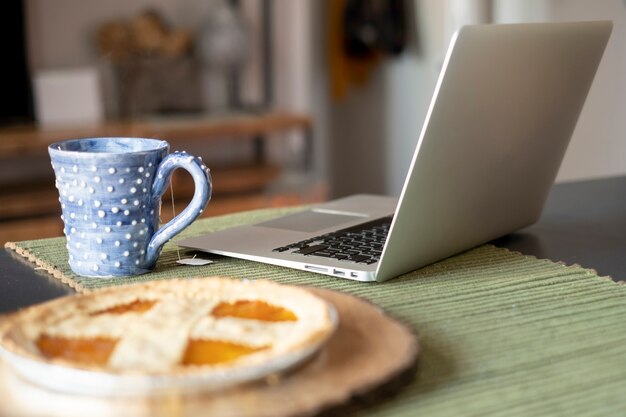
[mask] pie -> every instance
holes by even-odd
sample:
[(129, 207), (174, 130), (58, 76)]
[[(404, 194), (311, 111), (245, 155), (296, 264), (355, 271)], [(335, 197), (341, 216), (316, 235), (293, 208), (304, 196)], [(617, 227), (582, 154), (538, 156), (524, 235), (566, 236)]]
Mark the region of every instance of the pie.
[(223, 375), (234, 370), (263, 365), (300, 352), (313, 352), (327, 340), (336, 326), (336, 316), (328, 303), (303, 289), (262, 280), (251, 281), (212, 277), (209, 278), (169, 280), (119, 287), (52, 301), (20, 311), (4, 325), (0, 334), (0, 352), (39, 362), (77, 369), (104, 372), (111, 374), (174, 375), (217, 372)]

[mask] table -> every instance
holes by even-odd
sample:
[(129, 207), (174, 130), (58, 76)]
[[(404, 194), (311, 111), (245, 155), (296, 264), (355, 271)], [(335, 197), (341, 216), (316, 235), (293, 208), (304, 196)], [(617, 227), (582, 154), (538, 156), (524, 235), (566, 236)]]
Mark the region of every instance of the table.
[(538, 257), (563, 262), (568, 265), (575, 264), (594, 269), (601, 276), (610, 276), (617, 281), (626, 280), (626, 176), (592, 180), (560, 184), (554, 186), (540, 219), (536, 224), (511, 235), (492, 241), (494, 245), (507, 248)]
[[(607, 275), (616, 280), (626, 280), (626, 177), (609, 178), (560, 184), (555, 185), (550, 195), (540, 220), (534, 225), (492, 242), (496, 246), (508, 248), (525, 254), (595, 269), (599, 275)], [(6, 313), (23, 307), (71, 293), (72, 289), (50, 277), (45, 272), (33, 270), (31, 264), (8, 249), (1, 249), (0, 254), (0, 313)]]
[[(574, 409), (582, 415), (597, 415), (598, 406), (615, 411), (625, 405), (620, 384), (626, 376), (625, 328), (623, 318), (625, 289), (579, 268), (566, 268), (550, 262), (531, 261), (542, 275), (507, 275), (504, 263), (497, 263), (474, 262), (475, 256), (464, 254), (417, 272), (421, 279), (405, 277), (382, 284), (363, 284), (334, 279), (332, 286), (336, 289), (347, 288), (357, 295), (367, 292), (389, 312), (405, 319), (419, 332), (422, 357), (415, 382), (400, 393), (372, 409), (373, 414), (396, 416), (413, 415), (412, 410), (440, 410), (444, 404), (457, 412), (474, 407), (475, 415), (502, 415), (503, 409), (515, 408), (517, 415), (536, 415), (543, 411), (555, 411), (555, 415), (571, 415)], [(557, 185), (551, 194), (545, 212), (537, 224), (491, 243), (528, 254), (595, 268), (601, 276), (611, 274), (616, 281), (625, 277), (623, 256), (626, 240), (619, 234), (624, 228), (626, 177)], [(7, 311), (72, 291), (32, 269), (29, 265), (5, 250), (0, 256), (0, 306)], [(516, 265), (524, 258), (493, 247), (481, 247), (478, 252), (505, 258)], [(466, 273), (458, 266), (442, 267), (472, 256), (472, 262), (465, 262)], [(308, 283), (309, 275), (299, 283)], [(467, 285), (468, 273), (472, 285)]]

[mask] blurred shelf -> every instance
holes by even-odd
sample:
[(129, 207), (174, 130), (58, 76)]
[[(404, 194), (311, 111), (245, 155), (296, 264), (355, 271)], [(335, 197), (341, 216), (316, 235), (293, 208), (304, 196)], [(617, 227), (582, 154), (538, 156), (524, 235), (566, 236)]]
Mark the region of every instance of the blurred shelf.
[[(0, 221), (21, 220), (30, 217), (53, 215), (60, 215), (60, 208), (58, 192), (54, 186), (53, 182), (40, 184), (36, 183), (3, 190), (3, 202), (0, 206)], [(216, 168), (211, 169), (213, 180), (213, 195), (221, 198), (223, 196), (235, 201), (238, 194), (260, 193), (266, 185), (280, 177), (281, 170), (279, 167), (267, 164), (257, 164)], [(176, 171), (172, 181), (176, 199), (186, 200), (193, 195), (194, 189), (193, 182), (185, 171)], [(166, 191), (163, 197), (163, 201), (171, 201), (170, 192)]]
[(301, 114), (277, 113), (256, 115), (240, 114), (215, 116), (195, 116), (154, 118), (125, 121), (106, 122), (99, 124), (82, 127), (52, 128), (40, 128), (33, 126), (25, 126), (0, 129), (0, 156), (5, 157), (46, 154), (48, 145), (57, 141), (74, 138), (118, 136), (131, 137), (158, 138), (166, 140), (172, 143), (183, 140), (220, 140), (236, 138), (249, 139), (274, 133), (294, 130), (307, 131), (312, 128), (312, 121), (309, 116)]

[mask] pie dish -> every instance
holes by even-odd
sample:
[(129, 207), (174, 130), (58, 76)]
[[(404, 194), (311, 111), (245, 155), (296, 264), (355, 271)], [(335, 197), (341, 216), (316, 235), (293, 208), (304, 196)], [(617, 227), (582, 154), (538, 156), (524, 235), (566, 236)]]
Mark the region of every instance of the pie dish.
[(253, 281), (212, 277), (198, 279), (162, 281), (126, 286), (55, 300), (20, 311), (6, 321), (0, 330), (0, 353), (13, 368), (25, 378), (53, 389), (78, 393), (101, 394), (129, 394), (157, 392), (170, 389), (205, 389), (223, 387), (260, 378), (289, 369), (315, 353), (330, 337), (337, 325), (337, 314), (331, 305), (303, 289), (260, 280)]

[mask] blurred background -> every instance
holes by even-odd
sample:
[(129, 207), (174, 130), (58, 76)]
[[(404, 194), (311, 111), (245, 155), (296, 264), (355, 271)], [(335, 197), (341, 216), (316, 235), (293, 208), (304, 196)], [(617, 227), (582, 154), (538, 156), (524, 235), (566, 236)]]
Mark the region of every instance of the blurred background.
[[(557, 179), (561, 182), (626, 174), (626, 16), (626, 3), (622, 0), (279, 0), (8, 0), (0, 6), (5, 23), (0, 29), (4, 39), (0, 107), (0, 242), (62, 235), (59, 205), (46, 145), (64, 139), (98, 136), (130, 136), (155, 137), (170, 141), (172, 150), (186, 150), (200, 156), (212, 169), (215, 192), (206, 217), (256, 208), (308, 203), (360, 192), (399, 195), (450, 38), (461, 25), (469, 24), (611, 19), (615, 28)], [(176, 211), (182, 210), (194, 190), (182, 172), (172, 179)], [(169, 191), (165, 197), (162, 219), (166, 221), (173, 216)]]

